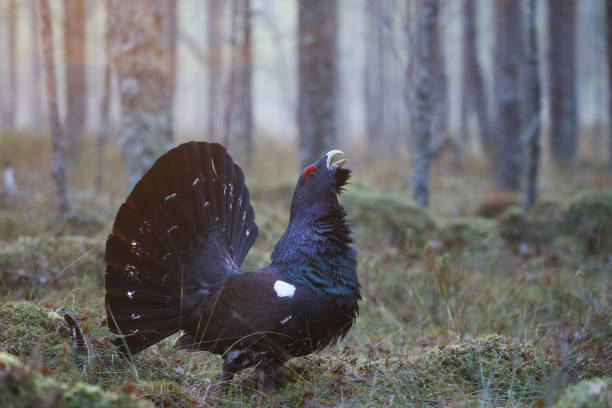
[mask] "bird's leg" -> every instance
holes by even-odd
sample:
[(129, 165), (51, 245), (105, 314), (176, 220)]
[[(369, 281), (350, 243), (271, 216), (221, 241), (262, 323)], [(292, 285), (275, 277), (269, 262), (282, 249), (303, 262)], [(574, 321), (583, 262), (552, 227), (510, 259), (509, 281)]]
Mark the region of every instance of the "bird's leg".
[(281, 384), (277, 380), (277, 376), (280, 370), (280, 366), (276, 365), (263, 361), (257, 368), (257, 373), (259, 377), (259, 381), (262, 388), (266, 391), (277, 391)]
[(224, 360), (222, 366), (222, 372), (219, 379), (220, 381), (221, 387), (224, 393), (228, 391), (231, 382), (237, 372), (237, 367), (235, 367), (234, 360)]

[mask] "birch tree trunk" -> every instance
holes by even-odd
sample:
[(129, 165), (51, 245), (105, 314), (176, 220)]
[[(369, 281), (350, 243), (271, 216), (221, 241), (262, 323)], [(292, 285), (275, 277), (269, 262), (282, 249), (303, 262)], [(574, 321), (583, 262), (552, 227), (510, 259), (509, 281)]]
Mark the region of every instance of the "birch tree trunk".
[(31, 117), (30, 122), (35, 130), (41, 127), (42, 116), (42, 102), (41, 77), (42, 79), (41, 64), (40, 35), (40, 28), (37, 3), (37, 0), (30, 0), (29, 10), (30, 30), (30, 82), (31, 86), (29, 94), (29, 104), (31, 112)]
[(99, 193), (102, 191), (104, 182), (104, 155), (110, 133), (111, 120), (110, 115), (111, 88), (112, 72), (110, 56), (111, 29), (110, 20), (110, 0), (104, 0), (106, 21), (105, 22), (104, 52), (105, 58), (104, 74), (103, 93), (102, 99), (100, 105), (100, 128), (97, 141), (96, 158), (96, 166), (95, 191)]
[(337, 25), (337, 0), (298, 0), (298, 98), (297, 117), (299, 133), (299, 156), (303, 166), (322, 156), (325, 152), (335, 147), (337, 140), (337, 129), (338, 79), (337, 56), (338, 52)]
[(230, 75), (228, 85), (228, 95), (225, 116), (225, 146), (230, 148), (239, 161), (247, 164), (251, 161), (253, 153), (253, 141), (252, 137), (253, 125), (252, 100), (252, 65), (251, 42), (251, 21), (250, 0), (232, 0), (231, 52)]
[(608, 90), (608, 121), (609, 143), (609, 167), (612, 172), (612, 1), (606, 0), (605, 4), (606, 10), (606, 33), (607, 55)]
[(386, 140), (385, 111), (386, 113), (385, 76), (385, 24), (387, 16), (385, 10), (388, 2), (373, 0), (365, 0), (365, 37), (364, 102), (366, 125), (366, 135), (368, 148), (381, 151)]
[(8, 14), (7, 19), (8, 33), (7, 40), (8, 38), (9, 59), (8, 63), (9, 99), (6, 107), (4, 120), (5, 124), (8, 128), (16, 128), (16, 120), (18, 100), (17, 83), (17, 72), (18, 68), (17, 53), (17, 5), (16, 0), (9, 0), (8, 5)]
[(479, 133), (480, 142), (482, 149), (489, 158), (493, 157), (494, 145), (491, 135), (487, 109), (487, 99), (486, 88), (480, 64), (478, 60), (477, 43), (478, 39), (476, 21), (476, 11), (475, 0), (465, 0), (463, 8), (463, 71), (462, 94), (462, 137), (464, 144), (467, 143), (469, 136), (467, 126), (469, 119), (472, 114), (476, 115)]
[(494, 91), (496, 102), (496, 155), (495, 178), (498, 188), (509, 191), (518, 191), (520, 187), (521, 171), (521, 157), (522, 153), (520, 136), (521, 126), (519, 65), (523, 57), (521, 35), (520, 2), (513, 0), (495, 0), (495, 16), (494, 21), (495, 31)]
[(524, 112), (523, 119), (523, 129), (522, 134), (524, 135), (527, 148), (527, 161), (526, 184), (524, 205), (526, 210), (531, 210), (537, 199), (537, 179), (540, 155), (541, 91), (539, 72), (539, 63), (537, 41), (536, 18), (536, 4), (535, 0), (528, 0), (527, 39), (525, 50), (524, 78), (525, 90)]
[(176, 88), (176, 75), (178, 67), (177, 52), (178, 22), (178, 0), (154, 0), (162, 15), (161, 25), (162, 27), (161, 39), (163, 54), (168, 71), (167, 86), (163, 87), (163, 92), (164, 112), (166, 112), (168, 123), (168, 127), (170, 130), (169, 138), (173, 139), (174, 119), (173, 111), (174, 107), (174, 100)]
[(221, 99), (223, 61), (222, 32), (223, 0), (206, 0), (207, 8), (207, 41), (209, 57), (208, 60), (208, 104), (207, 119), (208, 131), (206, 137), (207, 140), (214, 141), (218, 139), (221, 110)]
[(159, 156), (173, 146), (172, 109), (172, 100), (165, 100), (172, 92), (174, 74), (167, 44), (172, 43), (163, 37), (169, 32), (164, 29), (168, 16), (161, 0), (110, 0), (110, 22), (113, 29), (111, 35), (111, 56), (114, 62), (118, 79), (122, 114), (120, 132), (120, 142), (129, 188), (133, 187)]
[(66, 89), (66, 122), (65, 126), (68, 152), (73, 162), (77, 167), (81, 148), (81, 138), (85, 125), (87, 106), (86, 53), (85, 24), (86, 17), (84, 0), (64, 0), (64, 46)]
[(434, 66), (435, 58), (434, 54), (436, 45), (436, 31), (438, 27), (438, 0), (419, 0), (417, 7), (415, 40), (414, 81), (411, 116), (413, 143), (413, 196), (416, 202), (423, 206), (427, 206), (429, 201), (429, 171), (432, 152), (431, 147), (432, 132), (435, 98), (435, 90), (436, 70)]
[(434, 93), (433, 106), (434, 111), (432, 118), (432, 146), (441, 146), (448, 137), (448, 84), (446, 70), (446, 59), (444, 53), (439, 24), (442, 3), (438, 1), (438, 9), (433, 32), (433, 48), (432, 50), (433, 58), (434, 80), (432, 84), (432, 92)]
[(548, 0), (548, 27), (549, 43), (548, 68), (550, 96), (550, 128), (549, 133), (552, 157), (555, 160), (562, 163), (572, 161), (576, 152), (577, 114), (576, 95), (575, 36), (576, 5), (575, 0)]
[(48, 108), (51, 131), (53, 153), (52, 164), (52, 175), (56, 184), (59, 216), (64, 217), (70, 212), (70, 204), (67, 193), (65, 163), (66, 163), (65, 150), (58, 110), (56, 79), (54, 56), (53, 34), (50, 9), (48, 0), (40, 0), (41, 30), (41, 35), (44, 54)]

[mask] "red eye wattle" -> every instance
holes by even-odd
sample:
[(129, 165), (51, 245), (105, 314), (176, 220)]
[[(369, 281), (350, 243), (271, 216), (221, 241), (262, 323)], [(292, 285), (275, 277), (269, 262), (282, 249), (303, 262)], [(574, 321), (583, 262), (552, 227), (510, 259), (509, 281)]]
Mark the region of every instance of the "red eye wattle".
[(306, 184), (308, 180), (308, 179), (310, 175), (313, 171), (318, 171), (318, 169), (316, 166), (312, 165), (306, 168), (304, 172), (304, 179)]

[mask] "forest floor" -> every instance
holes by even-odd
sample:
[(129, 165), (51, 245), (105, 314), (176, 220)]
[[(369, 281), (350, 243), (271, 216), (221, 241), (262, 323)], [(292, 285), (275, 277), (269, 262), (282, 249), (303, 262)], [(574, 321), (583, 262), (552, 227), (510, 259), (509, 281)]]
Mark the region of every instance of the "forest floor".
[[(354, 177), (341, 198), (353, 226), (363, 296), (358, 321), (343, 341), (327, 351), (288, 362), (283, 374), (286, 385), (273, 394), (259, 389), (253, 368), (240, 373), (225, 394), (217, 386), (220, 358), (206, 353), (188, 353), (176, 349), (176, 335), (136, 356), (130, 364), (118, 356), (111, 344), (104, 306), (104, 247), (116, 210), (127, 194), (118, 150), (108, 149), (104, 193), (94, 193), (93, 142), (84, 147), (81, 166), (69, 166), (73, 211), (70, 217), (59, 221), (55, 216), (48, 141), (31, 135), (7, 134), (0, 136), (0, 160), (10, 159), (16, 171), (21, 197), (0, 202), (0, 393), (6, 406), (242, 406), (496, 406), (611, 406), (612, 398), (612, 176), (602, 167), (581, 159), (569, 170), (546, 164), (542, 170), (541, 201), (527, 214), (520, 209), (520, 197), (494, 191), (486, 164), (470, 158), (461, 169), (450, 157), (443, 157), (433, 166), (431, 208), (425, 211), (414, 204), (409, 194), (410, 166), (406, 160), (368, 160), (359, 152), (345, 149)], [(290, 198), (299, 169), (295, 155), (277, 144), (268, 143), (246, 174), (261, 235), (242, 266), (247, 269), (263, 266), (288, 222)], [(72, 334), (66, 313), (76, 321), (88, 344)]]

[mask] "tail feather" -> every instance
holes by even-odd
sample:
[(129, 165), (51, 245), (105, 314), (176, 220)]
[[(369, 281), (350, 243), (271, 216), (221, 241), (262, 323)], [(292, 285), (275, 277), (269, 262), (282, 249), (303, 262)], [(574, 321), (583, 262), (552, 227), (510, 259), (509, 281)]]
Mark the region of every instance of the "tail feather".
[(239, 267), (259, 234), (242, 170), (233, 161), (221, 145), (201, 142), (192, 142), (178, 146), (161, 156), (137, 184), (117, 213), (112, 233), (107, 240), (106, 300), (109, 326), (114, 332), (127, 336), (116, 342), (126, 351), (136, 353), (179, 330), (182, 320), (208, 293), (211, 286), (219, 284), (231, 274), (240, 273)]

